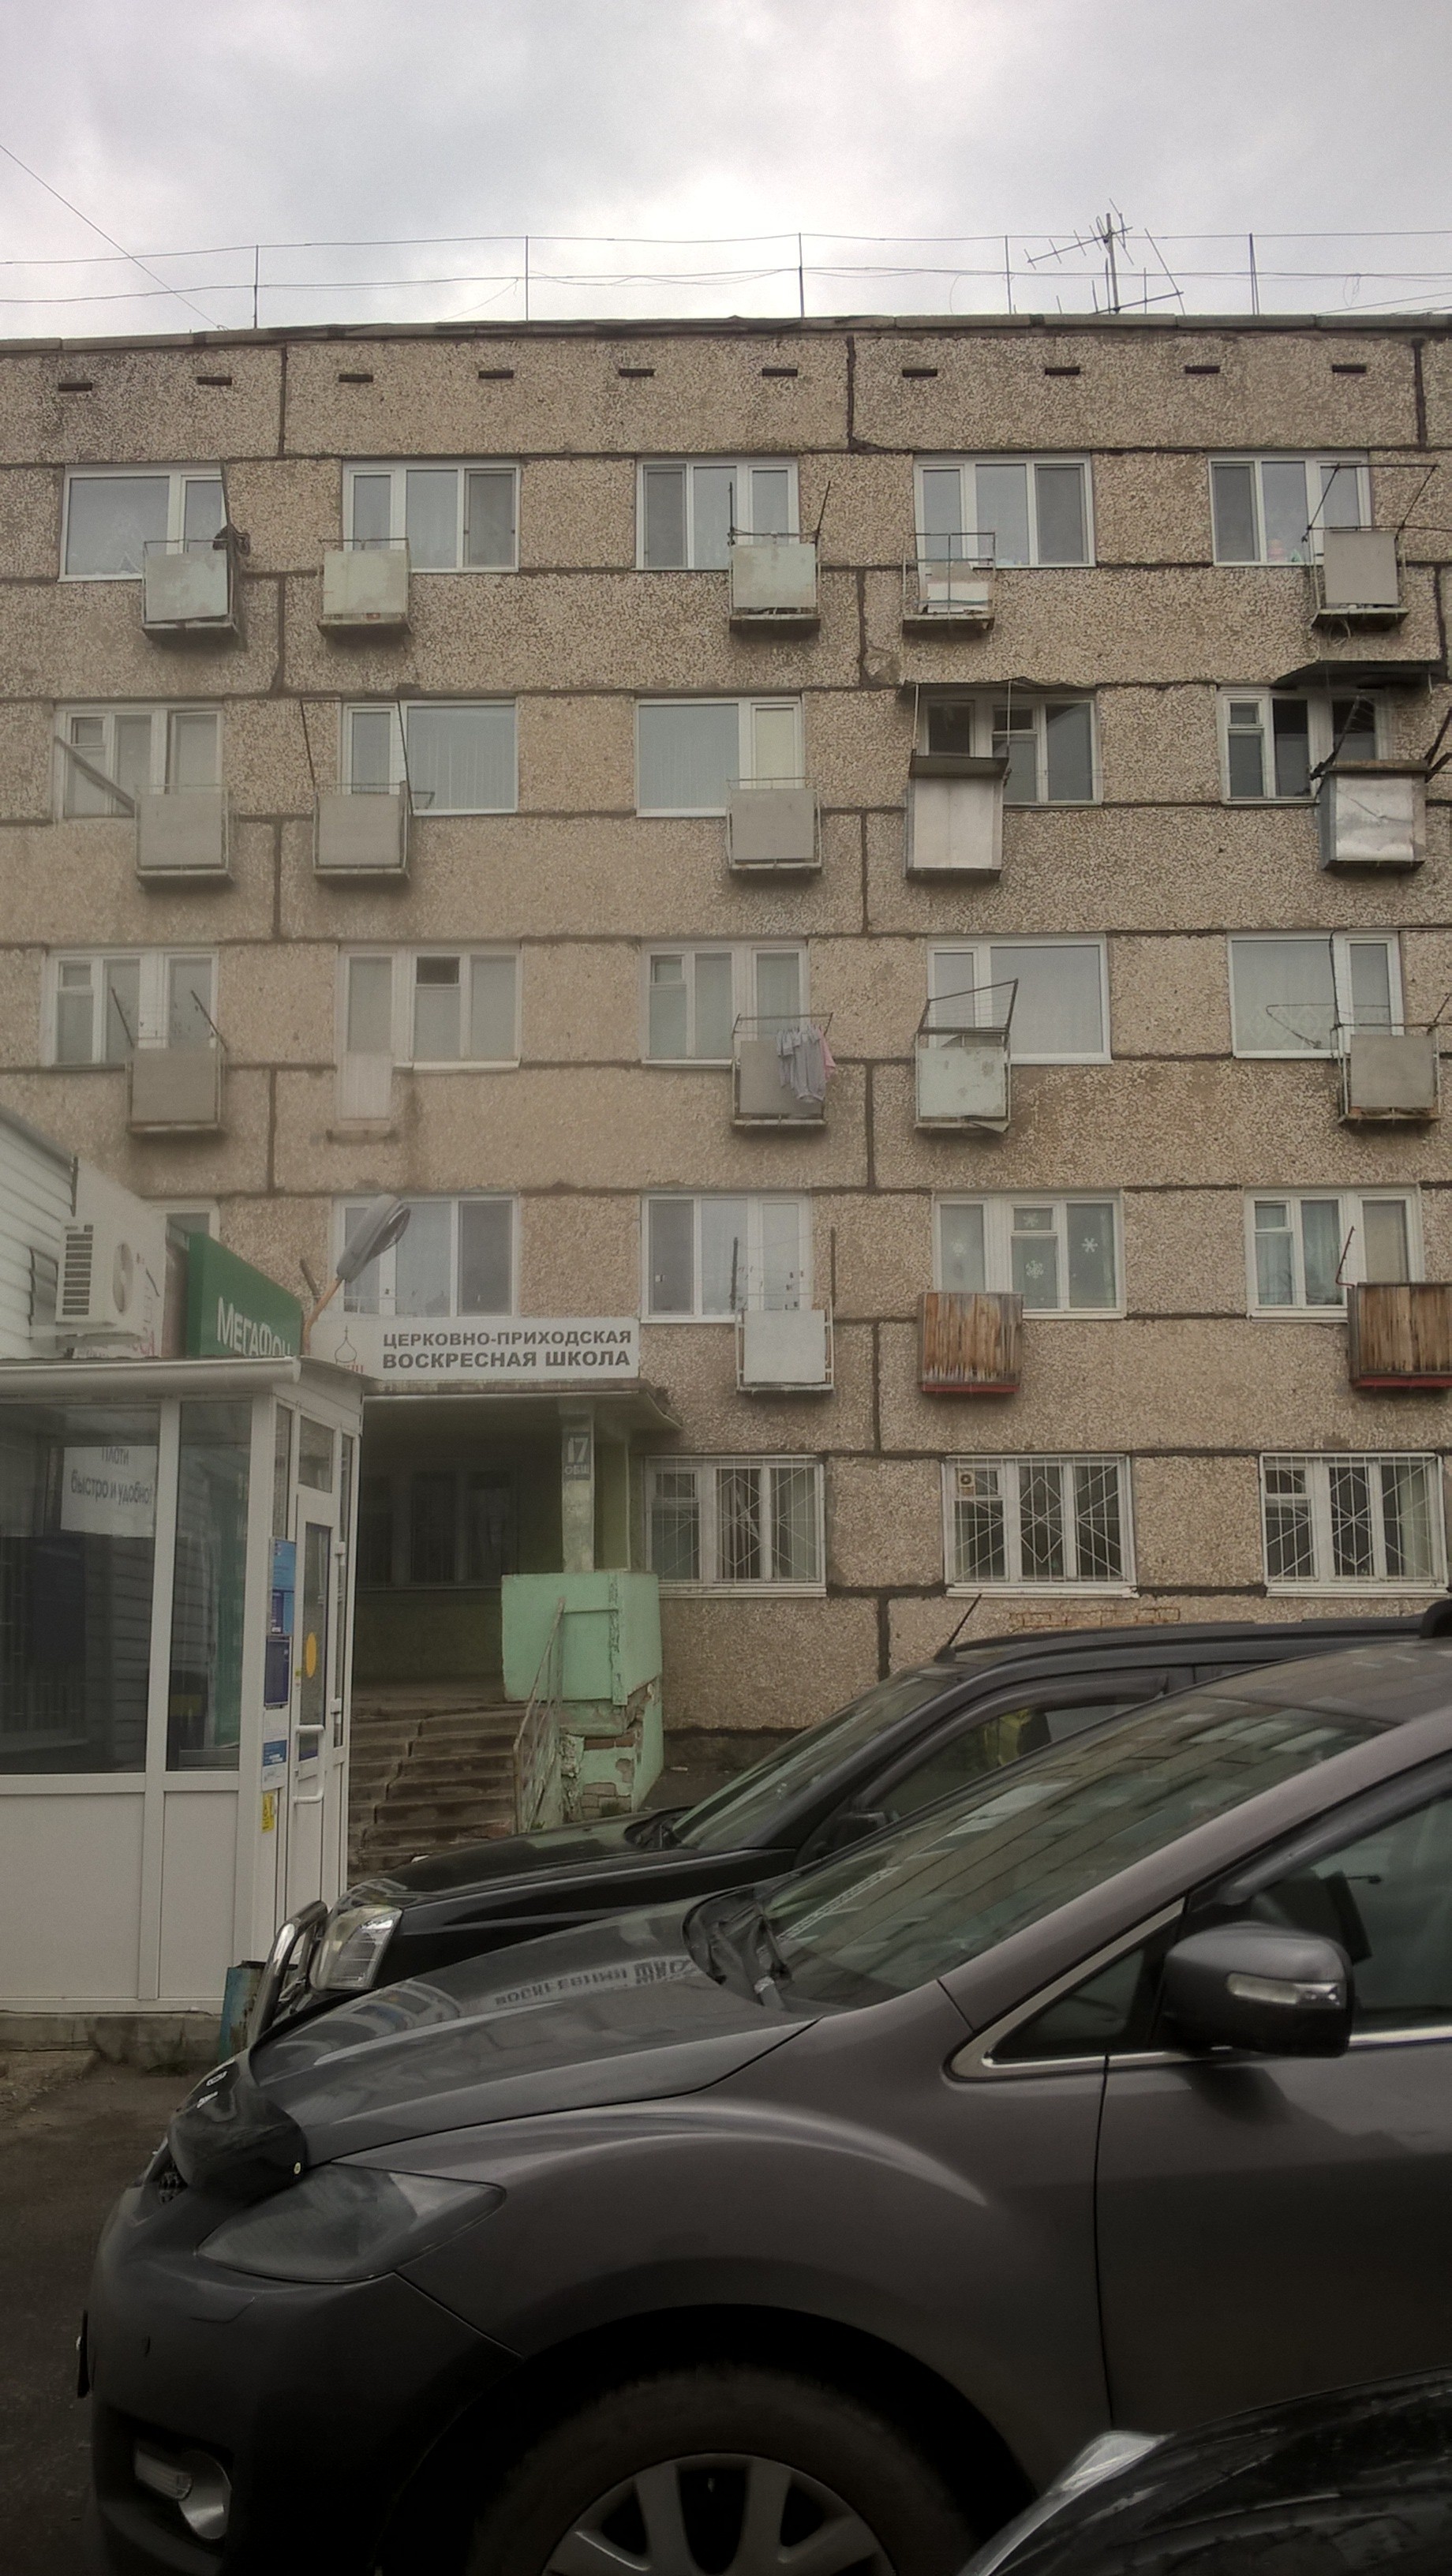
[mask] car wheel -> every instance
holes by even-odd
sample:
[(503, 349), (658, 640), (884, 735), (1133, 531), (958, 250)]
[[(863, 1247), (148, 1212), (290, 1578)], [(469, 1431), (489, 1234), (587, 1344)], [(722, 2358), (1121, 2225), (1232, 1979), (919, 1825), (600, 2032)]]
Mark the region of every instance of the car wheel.
[(602, 2395), (553, 2428), (517, 2463), (474, 2527), (467, 2576), (713, 2576), (788, 2576), (796, 2565), (812, 2576), (954, 2576), (979, 2540), (937, 2471), (896, 2427), (856, 2398), (809, 2379), (744, 2363), (722, 2362), (645, 2377)]

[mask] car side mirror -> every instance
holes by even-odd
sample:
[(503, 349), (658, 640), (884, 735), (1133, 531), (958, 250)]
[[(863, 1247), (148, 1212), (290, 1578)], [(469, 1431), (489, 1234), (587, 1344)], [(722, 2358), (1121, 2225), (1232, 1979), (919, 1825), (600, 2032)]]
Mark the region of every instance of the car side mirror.
[(1351, 1965), (1341, 1946), (1327, 1939), (1268, 1924), (1242, 1923), (1222, 1926), (1182, 1938), (1165, 1956), (1161, 1993), (1162, 2011), (1186, 2046), (1199, 2050), (1222, 2046), (1276, 2056), (1335, 2056), (1344, 2052), (1349, 2042), (1354, 1995)]

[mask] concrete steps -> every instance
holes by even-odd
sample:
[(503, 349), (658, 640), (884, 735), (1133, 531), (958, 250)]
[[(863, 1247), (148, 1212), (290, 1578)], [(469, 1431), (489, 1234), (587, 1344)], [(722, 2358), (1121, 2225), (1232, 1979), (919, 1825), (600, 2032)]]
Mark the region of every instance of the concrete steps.
[(350, 1876), (358, 1877), (405, 1861), (421, 1853), (503, 1835), (515, 1830), (513, 1748), (524, 1711), (476, 1688), (404, 1685), (392, 1690), (376, 1689), (354, 1700), (350, 1808)]

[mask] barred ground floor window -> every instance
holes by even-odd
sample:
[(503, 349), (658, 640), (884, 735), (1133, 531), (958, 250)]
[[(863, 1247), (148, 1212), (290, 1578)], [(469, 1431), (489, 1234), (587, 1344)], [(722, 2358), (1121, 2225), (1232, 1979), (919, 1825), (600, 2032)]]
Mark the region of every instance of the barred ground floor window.
[(1346, 1586), (1361, 1589), (1373, 1583), (1435, 1590), (1446, 1583), (1446, 1549), (1438, 1459), (1427, 1453), (1337, 1454), (1277, 1454), (1261, 1459), (1262, 1512), (1266, 1581), (1273, 1590)]
[(824, 1587), (821, 1463), (813, 1458), (660, 1459), (646, 1462), (646, 1521), (648, 1564), (663, 1584), (729, 1591), (744, 1589), (819, 1593)]
[(948, 1585), (1010, 1588), (1127, 1589), (1133, 1584), (1132, 1518), (1128, 1460), (1103, 1456), (1021, 1456), (948, 1459), (944, 1466), (945, 1548)]

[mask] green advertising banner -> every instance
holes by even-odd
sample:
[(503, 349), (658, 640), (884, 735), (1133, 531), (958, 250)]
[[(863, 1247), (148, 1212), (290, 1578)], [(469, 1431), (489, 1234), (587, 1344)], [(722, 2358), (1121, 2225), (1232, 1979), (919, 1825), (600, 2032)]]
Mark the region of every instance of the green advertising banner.
[(189, 1237), (186, 1324), (186, 1354), (205, 1357), (272, 1358), (298, 1355), (301, 1349), (302, 1308), (299, 1301), (245, 1261), (208, 1236), (196, 1232)]

